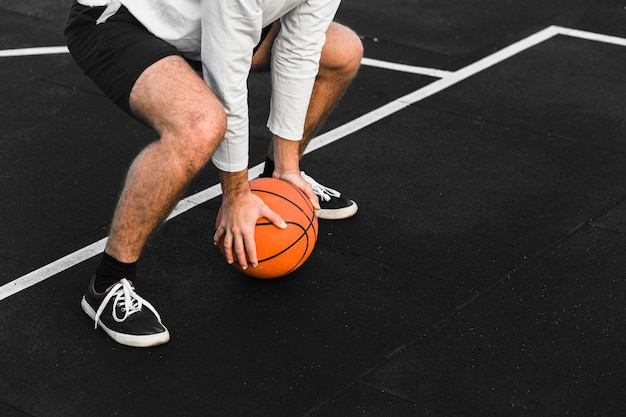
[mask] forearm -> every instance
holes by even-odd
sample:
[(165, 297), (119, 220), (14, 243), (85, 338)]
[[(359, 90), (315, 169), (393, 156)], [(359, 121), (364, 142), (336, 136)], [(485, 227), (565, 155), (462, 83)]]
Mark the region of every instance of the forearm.
[(251, 191), (250, 190), (248, 179), (248, 172), (247, 168), (241, 171), (235, 172), (220, 171), (220, 177), (222, 188), (224, 205), (228, 206), (232, 205), (236, 201)]
[(300, 170), (299, 165), (299, 147), (300, 143), (299, 141), (287, 140), (275, 135), (273, 141), (273, 157), (275, 165), (275, 172), (276, 176), (280, 177), (288, 173), (295, 173), (299, 174)]

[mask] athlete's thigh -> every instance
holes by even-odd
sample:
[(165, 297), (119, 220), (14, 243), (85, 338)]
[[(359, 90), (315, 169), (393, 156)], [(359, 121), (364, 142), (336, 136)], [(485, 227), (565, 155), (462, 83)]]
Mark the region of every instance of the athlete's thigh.
[(151, 126), (160, 133), (177, 133), (196, 126), (201, 122), (219, 121), (224, 117), (222, 105), (197, 72), (193, 70), (186, 60), (179, 56), (169, 56), (159, 60), (144, 70), (135, 83), (131, 91), (129, 100), (131, 113)]

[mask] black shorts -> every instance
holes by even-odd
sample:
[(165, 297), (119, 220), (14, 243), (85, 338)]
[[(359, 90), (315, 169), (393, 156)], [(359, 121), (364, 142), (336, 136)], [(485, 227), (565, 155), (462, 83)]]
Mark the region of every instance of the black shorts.
[[(130, 115), (129, 99), (132, 88), (139, 77), (150, 65), (168, 56), (183, 56), (175, 47), (152, 34), (123, 6), (103, 24), (96, 25), (96, 21), (101, 15), (106, 7), (90, 7), (74, 2), (70, 8), (65, 28), (67, 45), (74, 59), (87, 76), (117, 105)], [(196, 71), (201, 71), (201, 65), (197, 62), (189, 62)], [(265, 38), (269, 30), (269, 26), (263, 30), (261, 41)]]
[(161, 59), (173, 55), (181, 55), (179, 51), (168, 43), (154, 36), (122, 6), (115, 15), (109, 17), (105, 24), (96, 25), (96, 21), (107, 7), (87, 7), (74, 2), (70, 9), (65, 29), (65, 34), (68, 47), (74, 59), (88, 77), (117, 105), (130, 114), (129, 99), (133, 85), (146, 68)]

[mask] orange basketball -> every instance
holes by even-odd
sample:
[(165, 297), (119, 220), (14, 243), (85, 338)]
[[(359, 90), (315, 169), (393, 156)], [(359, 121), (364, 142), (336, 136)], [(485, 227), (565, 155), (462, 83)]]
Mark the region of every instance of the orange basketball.
[[(312, 253), (318, 234), (318, 220), (313, 207), (310, 201), (303, 192), (288, 182), (272, 178), (258, 178), (249, 182), (252, 192), (261, 198), (269, 208), (280, 215), (287, 224), (287, 229), (280, 229), (265, 218), (258, 219), (255, 229), (255, 235), (258, 263), (257, 267), (250, 266), (244, 271), (237, 262), (233, 264), (235, 268), (247, 275), (257, 278), (267, 279), (281, 277), (294, 271), (302, 265)], [(221, 207), (216, 218), (216, 228), (221, 222)], [(223, 239), (219, 244), (220, 251), (224, 254)]]

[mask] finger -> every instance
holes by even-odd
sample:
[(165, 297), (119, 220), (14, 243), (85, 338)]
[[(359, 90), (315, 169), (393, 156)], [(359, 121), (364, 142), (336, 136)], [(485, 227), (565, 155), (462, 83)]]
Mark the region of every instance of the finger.
[(214, 245), (219, 245), (219, 243), (224, 234), (224, 230), (221, 226), (219, 227), (218, 227), (213, 237), (213, 241)]
[(313, 190), (312, 185), (303, 179), (299, 173), (297, 179), (292, 183), (295, 185), (302, 191), (309, 200), (315, 210), (319, 210), (321, 208), (319, 204), (319, 199)]
[(233, 240), (232, 235), (227, 234), (229, 233), (224, 233), (223, 236), (223, 245), (224, 255), (226, 259), (228, 264), (233, 264), (234, 262), (233, 249)]
[(320, 210), (321, 208), (319, 203), (319, 199), (317, 195), (311, 191), (311, 193), (306, 195), (308, 196), (314, 209), (316, 210)]
[(242, 237), (236, 237), (234, 240), (234, 252), (240, 266), (244, 270), (246, 270), (248, 266), (248, 262), (246, 254), (246, 248)]
[(314, 193), (313, 188), (307, 182), (307, 186), (305, 186), (302, 190), (309, 199), (315, 210), (319, 210), (320, 209), (319, 200), (318, 196)]
[(254, 267), (258, 267), (258, 262), (256, 249), (256, 245), (255, 241), (254, 236), (250, 236), (244, 240), (244, 245), (246, 250), (247, 260), (248, 260), (250, 265)]

